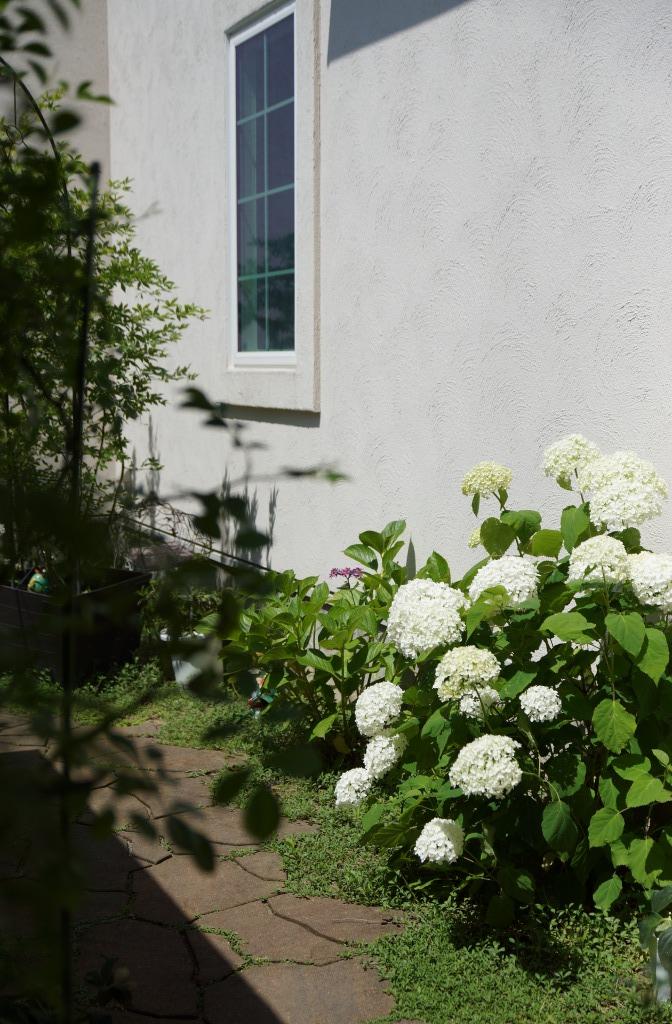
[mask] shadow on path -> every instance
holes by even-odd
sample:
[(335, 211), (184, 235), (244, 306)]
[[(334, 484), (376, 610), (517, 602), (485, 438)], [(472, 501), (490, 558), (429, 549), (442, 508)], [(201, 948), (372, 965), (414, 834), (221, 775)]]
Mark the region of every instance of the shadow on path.
[[(283, 891), (285, 875), (278, 855), (259, 848), (236, 809), (211, 805), (209, 776), (222, 767), (225, 756), (216, 751), (157, 746), (162, 755), (161, 770), (155, 757), (146, 757), (142, 770), (155, 773), (156, 791), (114, 796), (118, 765), (109, 764), (109, 775), (95, 791), (73, 829), (73, 842), (86, 879), (86, 897), (76, 910), (77, 983), (84, 1002), (96, 1002), (95, 992), (128, 984), (128, 999), (113, 998), (104, 1008), (116, 1024), (148, 1024), (148, 1020), (197, 1021), (213, 1024), (355, 1024), (388, 1014), (394, 1005), (374, 970), (367, 970), (360, 957), (344, 956), (348, 943), (370, 941), (399, 927), (381, 911), (328, 900), (303, 900)], [(3, 934), (19, 939), (49, 931), (46, 915), (32, 921), (21, 900), (47, 862), (55, 816), (35, 815), (20, 798), (15, 802), (16, 820), (3, 833), (0, 855), (0, 907)], [(42, 777), (46, 787), (53, 772), (37, 739), (21, 728), (20, 720), (0, 714), (0, 785), (13, 784), (19, 793), (23, 779)], [(170, 813), (176, 812), (209, 836), (217, 853), (214, 872), (202, 873), (190, 858), (170, 849), (167, 826)], [(118, 832), (99, 839), (95, 823), (115, 801)], [(151, 820), (160, 837), (151, 839), (130, 827), (132, 815)], [(308, 824), (282, 821), (279, 834), (310, 830)], [(152, 738), (134, 739), (142, 756), (158, 749)], [(38, 972), (45, 979), (51, 972), (44, 962)]]

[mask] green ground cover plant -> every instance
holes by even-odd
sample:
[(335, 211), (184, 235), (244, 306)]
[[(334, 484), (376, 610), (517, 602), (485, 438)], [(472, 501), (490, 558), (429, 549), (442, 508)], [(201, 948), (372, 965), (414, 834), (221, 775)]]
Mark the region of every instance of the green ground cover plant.
[[(403, 1016), (433, 1024), (566, 1024), (660, 1024), (672, 1020), (670, 1006), (652, 1006), (645, 957), (638, 944), (635, 916), (626, 906), (617, 916), (570, 907), (551, 909), (533, 905), (525, 906), (514, 925), (498, 930), (484, 921), (485, 903), (445, 889), (440, 897), (422, 887), (426, 879), (419, 864), (396, 865), (393, 850), (361, 844), (363, 808), (335, 808), (332, 796), (337, 775), (328, 771), (316, 779), (299, 779), (268, 770), (267, 761), (277, 727), (252, 716), (241, 698), (227, 705), (200, 700), (164, 681), (156, 662), (129, 666), (102, 686), (77, 691), (74, 717), (91, 723), (112, 706), (119, 711), (132, 706), (132, 714), (121, 720), (129, 724), (148, 719), (161, 719), (160, 740), (187, 746), (214, 746), (228, 753), (246, 753), (252, 772), (271, 779), (289, 817), (308, 819), (317, 826), (317, 832), (271, 841), (270, 846), (281, 854), (288, 877), (288, 890), (302, 896), (325, 896), (363, 904), (395, 908), (404, 914), (405, 926), (401, 935), (380, 940), (365, 950), (391, 986), (396, 1001), (395, 1020)], [(206, 737), (213, 724), (221, 724), (230, 716), (239, 722), (237, 732), (213, 740)], [(143, 692), (146, 698), (138, 707), (135, 699)], [(46, 696), (52, 684), (43, 683)]]

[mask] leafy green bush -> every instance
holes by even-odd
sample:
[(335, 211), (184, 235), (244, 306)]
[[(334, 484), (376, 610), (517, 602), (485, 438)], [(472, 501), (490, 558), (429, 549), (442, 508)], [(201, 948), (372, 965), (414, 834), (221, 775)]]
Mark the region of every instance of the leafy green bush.
[(343, 773), (336, 786), (337, 805), (358, 806), (379, 794), (364, 816), (365, 840), (394, 850), (398, 862), (425, 866), (428, 885), (446, 879), (489, 898), (488, 920), (503, 925), (514, 916), (516, 903), (579, 901), (606, 910), (628, 894), (672, 883), (672, 739), (672, 678), (667, 674), (672, 596), (672, 556), (643, 552), (638, 525), (660, 513), (667, 489), (653, 467), (627, 452), (604, 457), (585, 439), (573, 435), (547, 451), (544, 470), (566, 489), (576, 486), (575, 501), (563, 510), (559, 530), (544, 527), (539, 512), (509, 507), (510, 469), (483, 462), (467, 475), (462, 486), (478, 516), (482, 499), (495, 499), (500, 509), (481, 523), (471, 543), (483, 545), (488, 556), (452, 586), (446, 562), (435, 553), (415, 580), (395, 560), (403, 524), (394, 524), (381, 534), (367, 533), (347, 553), (365, 567), (361, 580), (330, 596), (325, 584), (286, 577), (286, 590), (248, 614), (236, 643), (255, 647), (257, 665), (266, 667), (276, 687), (324, 716), (312, 734), (319, 736), (336, 727), (353, 750), (352, 723), (367, 741), (363, 766)]
[[(58, 160), (45, 153), (43, 134), (35, 110), (29, 107), (17, 122), (0, 116), (0, 276), (3, 298), (0, 309), (3, 332), (0, 398), (0, 461), (2, 553), (12, 571), (15, 563), (43, 557), (55, 547), (57, 528), (49, 508), (66, 494), (69, 482), (67, 452), (71, 437), (72, 344), (79, 331), (80, 304), (87, 262), (87, 219), (90, 200), (88, 169), (80, 157), (65, 141), (58, 142)], [(192, 321), (205, 315), (197, 305), (177, 301), (173, 286), (153, 260), (143, 255), (136, 247), (134, 218), (126, 203), (129, 181), (112, 182), (98, 197), (90, 273), (96, 282), (90, 298), (81, 493), (81, 514), (113, 512), (126, 497), (121, 486), (131, 461), (125, 425), (165, 402), (165, 384), (189, 377), (188, 368), (168, 363), (169, 351)], [(70, 113), (58, 110), (59, 92), (51, 92), (39, 101), (57, 128), (69, 126)], [(110, 565), (109, 549), (100, 555)], [(105, 548), (106, 530), (98, 541)]]
[[(406, 580), (406, 570), (394, 559), (403, 546), (404, 521), (390, 522), (381, 532), (367, 531), (360, 535), (360, 542), (346, 549), (345, 555), (366, 565), (366, 570), (332, 570), (332, 578), (346, 580), (335, 591), (315, 576), (299, 580), (293, 572), (273, 573), (266, 581), (265, 591), (249, 597), (235, 629), (227, 635), (224, 651), (224, 671), (233, 678), (239, 678), (242, 671), (264, 676), (278, 703), (302, 716), (312, 729), (312, 739), (326, 740), (331, 748), (345, 757), (362, 745), (354, 722), (354, 701), (371, 682), (382, 675), (395, 676), (404, 669), (401, 660), (385, 637), (384, 625), (395, 590)], [(420, 573), (421, 577), (448, 567), (435, 554)]]

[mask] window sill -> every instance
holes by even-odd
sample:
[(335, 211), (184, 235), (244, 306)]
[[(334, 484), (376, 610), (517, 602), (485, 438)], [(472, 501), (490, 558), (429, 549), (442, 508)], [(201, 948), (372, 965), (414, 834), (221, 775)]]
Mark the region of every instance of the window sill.
[(295, 351), (287, 352), (259, 352), (235, 353), (231, 363), (231, 369), (294, 369), (297, 364)]

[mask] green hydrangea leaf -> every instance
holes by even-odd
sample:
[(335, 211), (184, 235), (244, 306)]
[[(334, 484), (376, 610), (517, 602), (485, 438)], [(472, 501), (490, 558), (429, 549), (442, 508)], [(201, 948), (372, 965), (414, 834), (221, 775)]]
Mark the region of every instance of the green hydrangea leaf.
[(603, 807), (594, 814), (590, 821), (588, 833), (590, 847), (598, 847), (608, 845), (620, 838), (624, 830), (625, 822), (621, 813), (612, 807)]
[(566, 550), (570, 553), (579, 540), (589, 528), (590, 524), (589, 518), (583, 507), (577, 507), (571, 506), (564, 509), (561, 516), (561, 532)]
[(608, 631), (624, 650), (634, 658), (638, 656), (642, 648), (646, 634), (646, 627), (641, 615), (635, 612), (627, 613), (609, 613), (605, 619), (605, 624)]
[(618, 700), (606, 698), (597, 705), (594, 712), (592, 722), (597, 736), (607, 749), (615, 753), (620, 753), (634, 734), (636, 729), (636, 718), (628, 712)]
[(498, 872), (497, 879), (504, 893), (512, 899), (521, 903), (534, 903), (535, 887), (534, 879), (531, 874), (525, 870), (516, 867), (512, 865), (507, 865)]
[(666, 789), (661, 780), (645, 773), (633, 782), (626, 796), (626, 807), (638, 807), (656, 803), (669, 802), (672, 798), (672, 793)]
[(481, 543), (492, 557), (497, 558), (501, 557), (508, 549), (517, 537), (513, 528), (502, 522), (496, 518), (492, 517), (487, 519), (481, 524), (480, 531), (480, 535)]
[(581, 643), (591, 643), (594, 638), (588, 635), (587, 631), (593, 628), (591, 623), (579, 612), (572, 611), (556, 613), (546, 618), (541, 626), (541, 630), (557, 636), (560, 640)]
[(669, 661), (669, 648), (667, 640), (662, 631), (657, 629), (648, 627), (645, 634), (645, 643), (637, 661), (637, 667), (657, 684), (664, 673)]
[(552, 558), (557, 558), (561, 549), (563, 541), (562, 535), (560, 531), (547, 529), (543, 529), (536, 532), (531, 538), (529, 544), (529, 549), (531, 554), (537, 556), (546, 556)]
[(574, 850), (578, 837), (578, 829), (572, 817), (569, 806), (563, 801), (554, 801), (545, 808), (542, 818), (542, 832), (549, 846), (558, 852), (570, 853)]
[(622, 891), (622, 881), (615, 873), (611, 878), (602, 883), (595, 891), (593, 895), (593, 899), (596, 907), (601, 910), (605, 911), (609, 909), (618, 898)]

